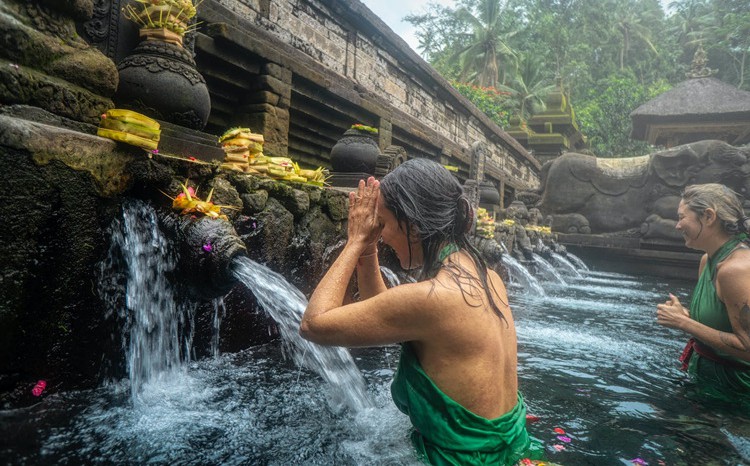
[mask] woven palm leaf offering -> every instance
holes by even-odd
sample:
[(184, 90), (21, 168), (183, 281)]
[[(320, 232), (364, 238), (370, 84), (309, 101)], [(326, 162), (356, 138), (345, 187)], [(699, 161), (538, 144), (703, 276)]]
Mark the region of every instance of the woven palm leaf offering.
[(255, 165), (262, 162), (264, 138), (262, 134), (253, 133), (249, 128), (236, 127), (228, 130), (218, 139), (226, 155), (221, 168), (231, 169), (256, 174), (262, 173), (257, 170), (251, 168), (251, 165)]
[(162, 193), (173, 200), (172, 208), (179, 211), (183, 215), (203, 215), (210, 218), (228, 220), (228, 217), (221, 212), (221, 208), (230, 209), (235, 209), (235, 207), (214, 204), (211, 200), (213, 193), (213, 188), (209, 193), (205, 201), (201, 200), (197, 194), (197, 190), (190, 186), (187, 179), (184, 184), (181, 184), (182, 192), (173, 197), (165, 193)]
[(149, 151), (153, 151), (157, 149), (160, 137), (160, 125), (157, 121), (139, 113), (130, 110), (122, 109), (111, 109), (102, 115), (96, 135), (139, 147)]
[(477, 221), (476, 234), (481, 237), (490, 239), (494, 238), (495, 226), (495, 221), (492, 215), (484, 208), (477, 208)]

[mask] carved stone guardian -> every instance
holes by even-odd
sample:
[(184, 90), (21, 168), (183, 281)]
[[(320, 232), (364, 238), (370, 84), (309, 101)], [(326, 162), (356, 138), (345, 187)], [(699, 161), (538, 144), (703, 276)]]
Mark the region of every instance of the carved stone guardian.
[(91, 123), (98, 123), (100, 114), (113, 106), (110, 99), (116, 90), (118, 78), (116, 68), (111, 60), (79, 37), (75, 25), (75, 21), (83, 21), (91, 17), (93, 9), (93, 0), (29, 1), (7, 0), (0, 3), (0, 89), (0, 103), (30, 105), (69, 119)]

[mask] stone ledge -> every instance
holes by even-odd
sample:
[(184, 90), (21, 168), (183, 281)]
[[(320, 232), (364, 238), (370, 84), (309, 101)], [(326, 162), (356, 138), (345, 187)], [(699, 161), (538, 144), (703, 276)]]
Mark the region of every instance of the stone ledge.
[(558, 234), (558, 241), (574, 254), (581, 257), (586, 263), (603, 269), (639, 275), (650, 275), (662, 277), (685, 279), (696, 279), (698, 272), (698, 268), (702, 254), (677, 245), (673, 243), (663, 244), (644, 242), (639, 238), (576, 234)]

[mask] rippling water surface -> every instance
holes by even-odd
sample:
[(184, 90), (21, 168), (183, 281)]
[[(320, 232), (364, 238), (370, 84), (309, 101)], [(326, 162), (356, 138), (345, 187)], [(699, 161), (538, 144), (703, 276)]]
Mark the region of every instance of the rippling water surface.
[[(224, 464), (228, 465), (353, 464), (402, 465), (417, 464), (408, 441), (410, 422), (391, 403), (389, 387), (398, 359), (398, 347), (351, 350), (353, 361), (362, 373), (368, 400), (359, 407), (344, 409), (331, 404), (333, 389), (316, 370), (298, 366), (280, 344), (269, 344), (234, 354), (226, 354), (162, 372), (143, 383), (138, 397), (132, 397), (129, 380), (113, 382), (97, 389), (53, 395), (29, 408), (0, 412), (0, 458), (4, 464)], [(531, 414), (540, 419), (528, 425), (532, 435), (544, 443), (550, 460), (567, 465), (630, 465), (634, 459), (653, 465), (750, 464), (750, 418), (742, 405), (698, 393), (677, 368), (677, 358), (685, 339), (684, 335), (655, 325), (654, 307), (670, 290), (687, 302), (691, 284), (593, 271), (581, 271), (582, 278), (564, 277), (568, 285), (542, 282), (546, 296), (531, 295), (516, 286), (509, 289), (519, 337), (519, 379)], [(565, 437), (553, 432), (555, 428), (564, 429)]]

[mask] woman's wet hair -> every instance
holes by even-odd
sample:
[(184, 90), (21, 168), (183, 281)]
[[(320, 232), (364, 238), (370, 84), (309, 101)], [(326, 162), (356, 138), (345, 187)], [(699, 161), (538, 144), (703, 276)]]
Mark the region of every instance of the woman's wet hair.
[(468, 234), (473, 225), (474, 213), (470, 202), (457, 179), (446, 169), (436, 162), (423, 158), (416, 158), (407, 161), (385, 176), (381, 181), (380, 190), (387, 208), (393, 212), (399, 225), (406, 233), (409, 246), (409, 261), (411, 261), (411, 243), (418, 239), (423, 249), (423, 263), (420, 275), (422, 279), (435, 277), (441, 268), (446, 268), (465, 295), (476, 296), (477, 289), (475, 281), (468, 279), (472, 275), (454, 263), (442, 264), (439, 257), (441, 247), (450, 243), (454, 243), (469, 254), (475, 262), (482, 288), (486, 293), (493, 309), (501, 318), (505, 318), (496, 303), (488, 285), (487, 274), (488, 269), (487, 264), (469, 238)]
[(730, 235), (735, 235), (739, 233), (748, 233), (750, 228), (750, 219), (745, 215), (740, 196), (732, 190), (724, 185), (716, 183), (708, 183), (710, 184), (693, 185), (686, 187), (682, 194), (682, 200), (686, 207), (697, 214), (699, 219), (709, 207), (715, 211), (723, 230)]

